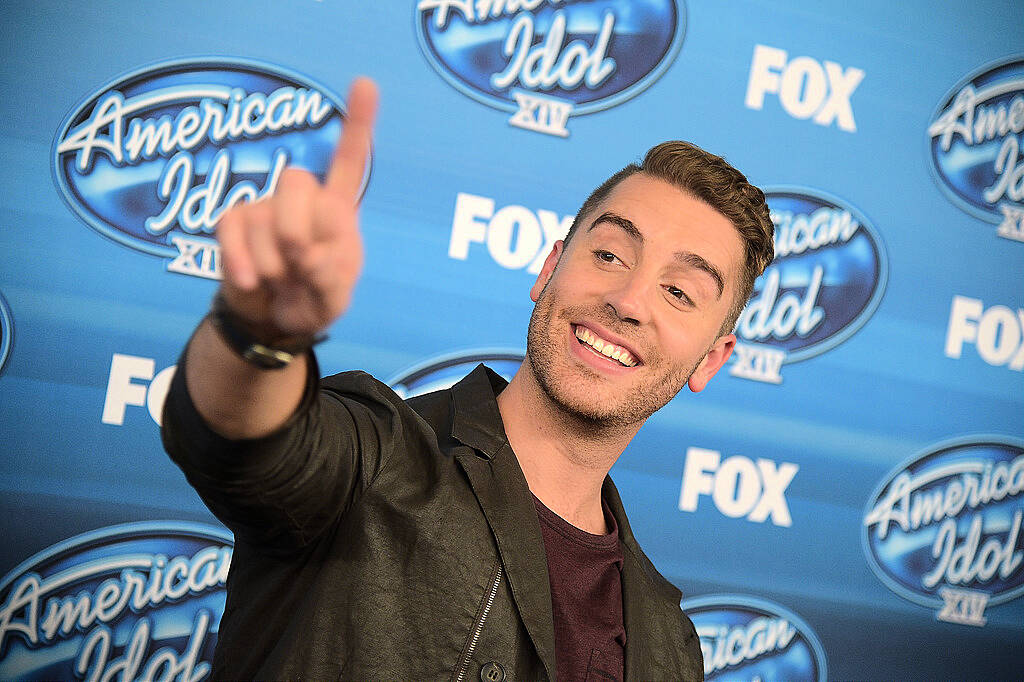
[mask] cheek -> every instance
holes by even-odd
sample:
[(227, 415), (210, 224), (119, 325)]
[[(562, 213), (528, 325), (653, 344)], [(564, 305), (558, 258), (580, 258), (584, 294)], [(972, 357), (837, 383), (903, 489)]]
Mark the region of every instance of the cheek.
[(706, 344), (703, 333), (698, 337), (691, 328), (674, 325), (666, 332), (661, 334), (657, 337), (660, 341), (658, 348), (658, 354), (664, 363), (672, 368), (681, 367), (690, 368), (704, 357), (712, 341), (709, 336)]

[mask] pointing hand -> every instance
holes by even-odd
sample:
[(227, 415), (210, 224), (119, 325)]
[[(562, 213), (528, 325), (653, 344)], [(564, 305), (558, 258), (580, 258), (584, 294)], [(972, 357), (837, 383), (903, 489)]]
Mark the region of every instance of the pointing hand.
[(296, 168), (285, 168), (273, 195), (259, 202), (234, 205), (221, 219), (215, 232), (221, 247), (224, 276), (221, 292), (229, 308), (268, 339), (289, 336), (308, 336), (322, 331), (347, 309), (363, 263), (362, 243), (358, 227), (358, 203), (378, 100), (377, 86), (367, 78), (355, 79), (349, 92), (347, 117), (325, 183), (321, 184), (313, 174)]

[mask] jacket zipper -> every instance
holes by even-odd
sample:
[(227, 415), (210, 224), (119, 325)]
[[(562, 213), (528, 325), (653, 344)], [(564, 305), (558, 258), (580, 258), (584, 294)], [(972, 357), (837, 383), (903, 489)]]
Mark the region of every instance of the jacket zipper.
[(502, 579), (503, 568), (499, 560), (497, 571), (493, 582), (487, 595), (485, 604), (480, 616), (474, 627), (468, 647), (458, 668), (458, 673), (455, 678), (456, 682), (462, 682), (467, 672), (469, 663), (482, 631), (483, 627), (495, 598)]

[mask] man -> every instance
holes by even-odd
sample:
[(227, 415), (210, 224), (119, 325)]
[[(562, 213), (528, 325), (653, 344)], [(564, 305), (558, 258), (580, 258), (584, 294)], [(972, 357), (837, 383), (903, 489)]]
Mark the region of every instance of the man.
[(423, 680), (701, 680), (702, 658), (694, 628), (679, 609), (680, 592), (657, 573), (636, 543), (608, 471), (647, 418), (685, 386), (699, 392), (726, 361), (736, 341), (730, 331), (758, 276), (772, 257), (772, 229), (762, 194), (724, 161), (685, 143), (664, 143), (605, 183), (584, 203), (567, 238), (556, 243), (530, 293), (536, 304), (529, 326), (526, 358), (509, 384), (480, 366), (450, 390), (402, 401), (386, 386), (359, 371), (319, 380), (311, 344), (347, 306), (362, 261), (355, 206), (377, 100), (373, 83), (358, 79), (350, 92), (348, 119), (325, 185), (300, 170), (285, 170), (273, 199), (232, 209), (217, 227), (226, 275), (212, 310), (191, 339), (168, 397), (163, 421), (165, 446), (214, 513), (235, 533), (236, 545), (214, 666), (216, 677)]

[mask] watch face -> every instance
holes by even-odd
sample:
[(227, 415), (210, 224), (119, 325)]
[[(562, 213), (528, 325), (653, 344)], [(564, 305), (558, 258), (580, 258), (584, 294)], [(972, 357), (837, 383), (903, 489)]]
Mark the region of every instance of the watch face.
[(264, 368), (273, 369), (283, 368), (289, 364), (294, 359), (295, 354), (283, 350), (270, 348), (258, 343), (254, 343), (246, 348), (242, 354), (243, 358), (251, 363)]

